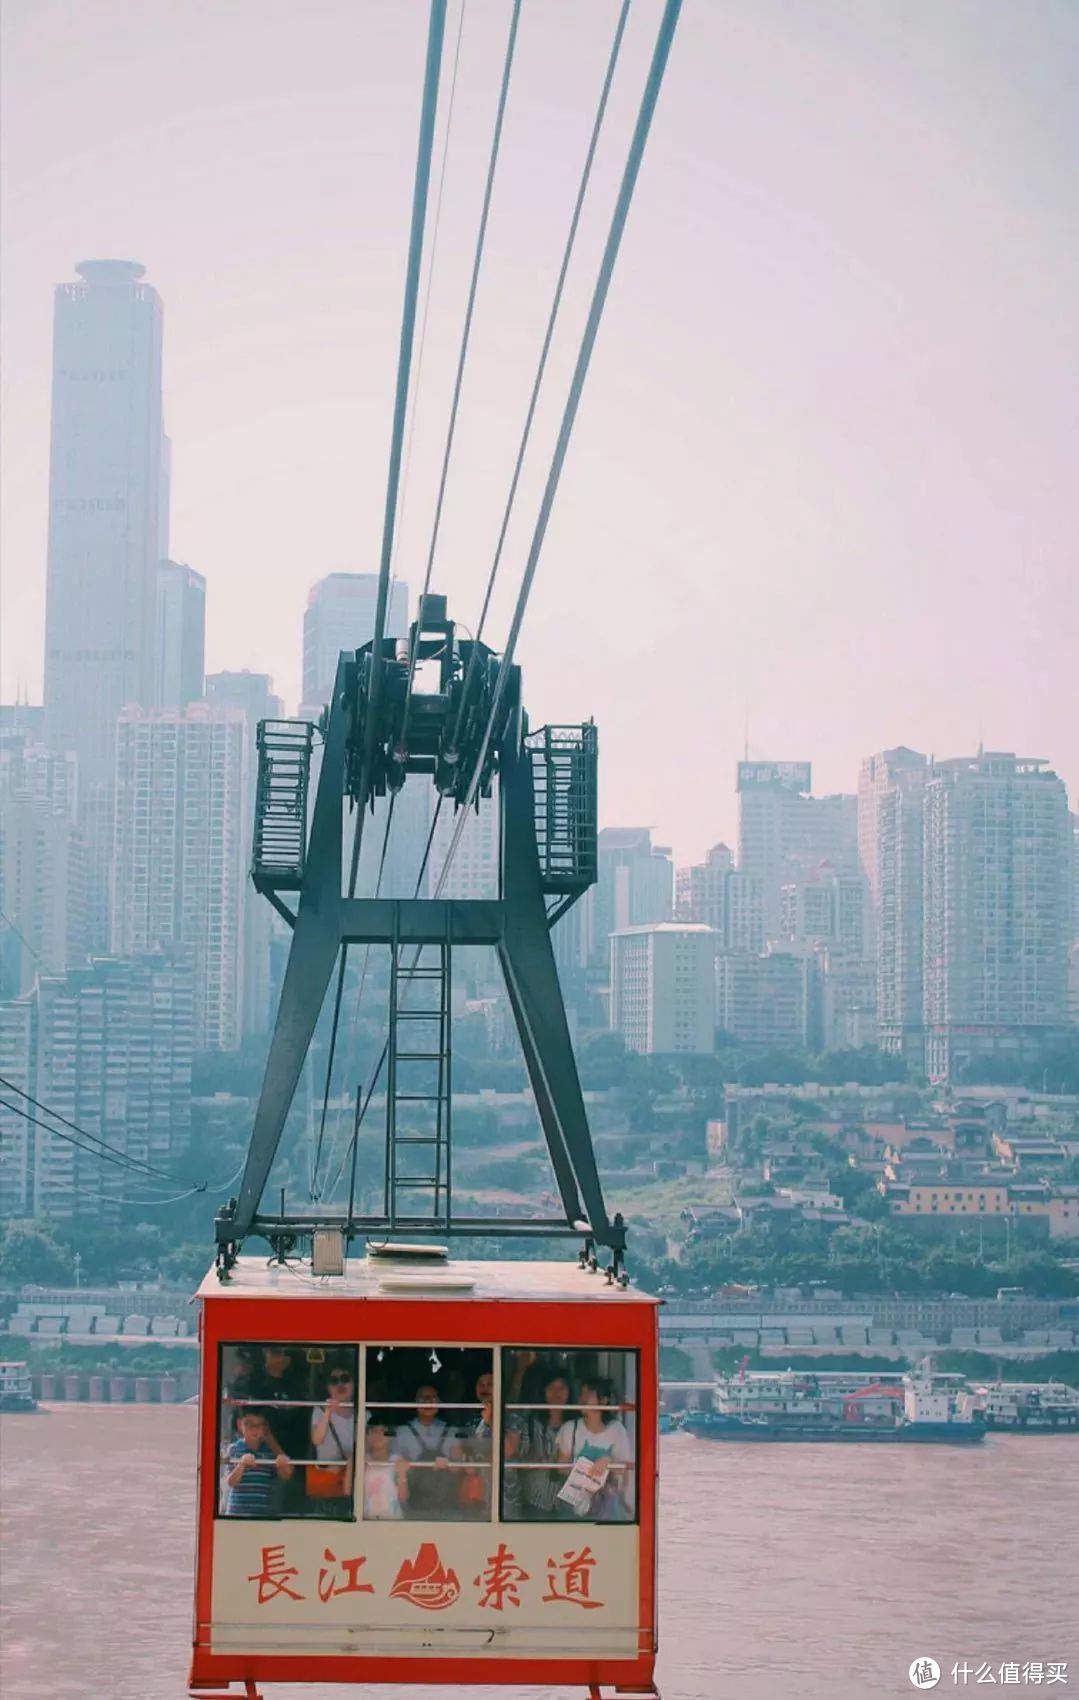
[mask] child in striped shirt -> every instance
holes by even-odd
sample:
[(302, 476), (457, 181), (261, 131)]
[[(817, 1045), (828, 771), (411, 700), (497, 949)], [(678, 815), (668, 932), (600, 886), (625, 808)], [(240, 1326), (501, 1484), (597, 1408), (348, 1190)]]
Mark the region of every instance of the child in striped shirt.
[(231, 1466), (226, 1477), (225, 1516), (267, 1517), (273, 1514), (273, 1488), (276, 1477), (287, 1479), (293, 1475), (294, 1465), (282, 1454), (275, 1455), (268, 1442), (265, 1416), (258, 1412), (242, 1411), (236, 1420), (240, 1437), (230, 1447), (228, 1457)]

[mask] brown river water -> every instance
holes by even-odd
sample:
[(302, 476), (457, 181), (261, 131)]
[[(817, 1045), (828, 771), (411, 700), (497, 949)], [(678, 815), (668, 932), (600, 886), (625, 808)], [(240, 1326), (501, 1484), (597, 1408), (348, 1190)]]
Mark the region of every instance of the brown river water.
[[(857, 1700), (914, 1694), (907, 1667), (920, 1655), (932, 1655), (944, 1669), (937, 1696), (985, 1685), (952, 1680), (953, 1664), (989, 1665), (999, 1686), (1002, 1662), (1066, 1661), (1068, 1681), (1051, 1685), (1054, 1696), (1079, 1692), (1079, 1436), (991, 1436), (982, 1448), (717, 1444), (673, 1434), (661, 1442), (661, 1689), (665, 1700)], [(0, 1694), (3, 1700), (184, 1700), (190, 1633), (195, 1417), (192, 1407), (57, 1407), (40, 1414), (0, 1418), (0, 1498), (4, 1532), (0, 1578)], [(266, 1690), (276, 1700), (321, 1700), (362, 1690), (288, 1686)], [(520, 1690), (511, 1700), (580, 1700), (583, 1691)], [(408, 1700), (464, 1700), (465, 1689), (408, 1689)], [(405, 1689), (363, 1689), (378, 1700), (401, 1700)]]

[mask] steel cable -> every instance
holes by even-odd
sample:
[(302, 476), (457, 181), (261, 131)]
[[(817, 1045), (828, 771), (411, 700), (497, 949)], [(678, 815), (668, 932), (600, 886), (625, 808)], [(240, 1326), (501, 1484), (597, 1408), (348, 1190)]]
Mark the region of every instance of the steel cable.
[[(357, 814), (348, 883), (349, 898), (354, 896), (366, 811), (371, 787), (377, 714), (381, 692), (386, 613), (398, 502), (404, 432), (430, 176), (446, 14), (446, 0), (431, 0), (404, 298), (402, 316), (372, 650), (367, 713), (363, 744)], [(342, 947), (336, 987), (320, 1126), (311, 1178), (317, 1177), (324, 1136), (348, 952), (347, 942)]]

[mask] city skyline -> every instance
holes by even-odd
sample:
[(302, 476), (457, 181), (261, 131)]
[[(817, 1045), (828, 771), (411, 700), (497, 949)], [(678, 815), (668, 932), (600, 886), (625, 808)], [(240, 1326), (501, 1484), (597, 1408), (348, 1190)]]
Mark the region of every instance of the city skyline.
[[(1055, 26), (1028, 35), (1025, 79), (1014, 79), (1005, 6), (911, 22), (807, 8), (795, 23), (769, 3), (735, 20), (701, 9), (685, 18), (559, 500), (520, 652), (533, 718), (597, 717), (604, 819), (645, 822), (687, 862), (735, 831), (734, 761), (812, 751), (821, 793), (852, 790), (867, 749), (1015, 749), (1051, 759), (1076, 796), (1079, 736), (1070, 706), (1075, 643), (1074, 514), (1066, 494), (1079, 436), (1070, 382), (1076, 322), (1074, 219), (1058, 165), (1078, 119), (1064, 99)], [(110, 0), (130, 53), (130, 100), (104, 116), (95, 92), (108, 77), (109, 30), (86, 37), (76, 65), (47, 10), (6, 14), (6, 142), (4, 620), (0, 697), (39, 700), (42, 651), (50, 294), (86, 254), (140, 260), (166, 304), (165, 396), (173, 456), (173, 555), (207, 578), (209, 669), (268, 671), (290, 707), (299, 700), (297, 627), (310, 584), (334, 570), (374, 570), (409, 167), (401, 142), (418, 94), (417, 31), (396, 7), (369, 7), (363, 36), (383, 86), (344, 70), (357, 39), (346, 8), (328, 4), (309, 111), (287, 108), (295, 61), (279, 17), (251, 37), (241, 6), (214, 16), (215, 53), (206, 53), (202, 15), (182, 20), (183, 51), (169, 52), (171, 21)], [(435, 580), (465, 623), (474, 619), (514, 432), (609, 19), (600, 7), (593, 19), (552, 10), (525, 22), (474, 352)], [(420, 584), (453, 355), (450, 323), (466, 271), (476, 209), (465, 188), (486, 145), (498, 32), (492, 6), (467, 22), (423, 383), (395, 572)], [(631, 28), (611, 120), (623, 139), (651, 19)], [(194, 52), (231, 118), (188, 127)], [(683, 217), (687, 194), (714, 191), (719, 217), (705, 230)], [(517, 216), (515, 190), (524, 171), (547, 186)], [(712, 101), (700, 67), (725, 64), (724, 101)], [(675, 728), (695, 780), (663, 757)], [(258, 105), (224, 97), (258, 75)], [(502, 640), (514, 572), (491, 625)], [(614, 137), (596, 191), (610, 193)], [(845, 143), (851, 127), (866, 137), (856, 160)], [(96, 193), (105, 149), (110, 190)], [(705, 278), (725, 278), (719, 307)]]

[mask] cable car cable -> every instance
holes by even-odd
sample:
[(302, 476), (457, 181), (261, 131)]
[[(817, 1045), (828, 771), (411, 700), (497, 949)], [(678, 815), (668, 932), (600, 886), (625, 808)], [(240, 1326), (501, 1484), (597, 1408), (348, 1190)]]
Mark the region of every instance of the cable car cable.
[[(494, 729), (530, 595), (605, 304), (680, 11), (682, 0), (666, 0), (613, 215), (532, 539), (506, 646), (502, 655), (491, 707), (467, 792), (433, 896), (440, 897), (480, 786), (483, 765)], [(625, 20), (624, 8), (615, 34), (619, 48)], [(605, 106), (610, 84), (607, 78), (601, 98), (601, 111)], [(586, 163), (590, 172), (594, 148), (591, 143)], [(545, 338), (543, 360), (549, 349)], [(359, 1136), (360, 1115), (354, 1136)], [(579, 219), (579, 207), (575, 207), (575, 219)], [(565, 283), (560, 273), (559, 286)]]
[[(489, 715), (467, 792), (433, 895), (441, 896), (478, 791), (484, 760), (490, 743), (534, 579), (554, 499), (602, 315), (681, 6), (681, 0), (666, 0), (612, 219), (524, 573), (505, 651), (502, 656)], [(530, 402), (495, 557), (477, 635), (479, 639), (486, 615), (533, 418), (600, 132), (627, 20), (629, 0), (623, 0), (580, 184)], [(372, 1084), (354, 1129), (355, 1140), (389, 1046), (387, 1039), (372, 1078)], [(464, 693), (456, 727), (459, 732), (464, 706)], [(414, 973), (421, 953), (418, 948), (411, 968)], [(425, 856), (425, 863), (433, 840), (433, 824)], [(332, 1184), (337, 1184), (348, 1152)]]
[[(527, 411), (476, 633), (477, 640), (482, 639), (529, 440), (570, 263), (574, 249), (581, 215), (630, 9), (631, 0), (623, 0), (585, 158)], [(470, 653), (451, 745), (455, 749), (460, 737), (472, 681), (478, 661), (478, 648)]]
[(479, 279), (483, 259), (492, 196), (499, 155), (519, 24), (522, 0), (514, 0), (508, 34), (468, 293), (458, 355), (457, 365), (424, 578), (409, 657), (409, 666), (400, 737), (402, 753), (407, 747), (406, 738), (420, 638), (440, 530), (450, 462), (455, 438), (464, 375), (471, 335)]
[(531, 542), (506, 645), (501, 658), (488, 719), (447, 858), (434, 893), (440, 896), (448, 870), (481, 782), (485, 758), (495, 727), (537, 567), (612, 277), (681, 6), (683, 0), (666, 0), (612, 219)]
[[(102, 1152), (110, 1153), (135, 1172), (141, 1172), (150, 1177), (156, 1176), (170, 1183), (189, 1184), (188, 1177), (164, 1170), (134, 1158), (120, 1148), (83, 1128), (35, 1098), (14, 1082), (0, 1075), (0, 1086), (11, 1091), (44, 1114), (60, 1122), (64, 1127), (68, 1128), (82, 1140), (90, 1141), (102, 1148)], [(21, 1115), (27, 1114), (18, 1106), (7, 1104), (6, 1107)], [(58, 1137), (63, 1137), (58, 1130), (46, 1130), (56, 1131)], [(35, 1119), (27, 1115), (26, 1120)], [(46, 1124), (35, 1123), (41, 1127)], [(80, 1149), (88, 1149), (80, 1145)]]
[[(145, 1179), (148, 1166), (135, 1159), (129, 1159), (122, 1155), (114, 1155), (112, 1146), (101, 1151), (82, 1143), (72, 1135), (34, 1116), (19, 1105), (0, 1098), (0, 1109), (5, 1109), (97, 1161), (110, 1164)], [(207, 1190), (207, 1182), (191, 1188), (191, 1192), (203, 1192)], [(172, 1176), (173, 1181), (183, 1178)]]
[[(386, 614), (399, 490), (403, 441), (438, 96), (447, 0), (431, 0), (402, 318), (372, 648), (367, 722), (365, 726), (356, 821), (349, 875), (348, 895), (354, 897), (366, 810), (371, 786), (377, 714), (381, 691)], [(347, 941), (342, 946), (335, 996), (323, 1102), (314, 1169), (317, 1173), (325, 1129), (348, 951)]]
[(447, 103), (447, 116), (441, 163), (436, 193), (429, 262), (424, 291), (424, 302), (420, 327), (419, 346), (412, 389), (413, 398), (409, 421), (398, 507), (398, 524), (394, 539), (392, 560), (396, 562), (401, 532), (401, 518), (406, 502), (426, 344), (428, 319), (437, 251), (451, 134), (467, 0), (461, 0), (450, 85)]
[[(439, 536), (450, 463), (454, 442), (483, 256), (519, 24), (522, 0), (514, 0), (504, 60), (461, 338), (424, 577), (409, 649), (408, 667), (398, 746), (403, 760), (407, 750), (407, 736), (421, 635)], [(379, 895), (397, 795), (395, 791), (390, 798), (375, 896)], [(311, 1198), (317, 1198), (317, 1173), (321, 1155), (321, 1139), (316, 1151), (311, 1183)], [(357, 995), (357, 1006), (362, 998), (371, 947), (367, 947)], [(421, 358), (424, 335), (421, 330)]]
[(118, 1197), (114, 1194), (99, 1192), (79, 1186), (79, 1197), (93, 1197), (124, 1206), (133, 1206), (143, 1208), (169, 1205), (202, 1195), (209, 1190), (222, 1191), (234, 1185), (242, 1173), (244, 1164), (242, 1163), (232, 1175), (219, 1183), (206, 1183), (166, 1198), (154, 1199), (135, 1199)]
[[(464, 317), (426, 565), (408, 656), (408, 668), (398, 747), (403, 760), (407, 750), (407, 736), (421, 636), (440, 530), (449, 470), (454, 443), (486, 239), (520, 19), (522, 0), (515, 0), (510, 21)], [(397, 795), (395, 791), (391, 796), (384, 833), (378, 880), (374, 894), (378, 897)], [(324, 1114), (311, 1177), (311, 1198), (316, 1198), (325, 1118)], [(367, 947), (356, 1002), (362, 998), (370, 952)], [(367, 711), (373, 720), (373, 703)], [(421, 330), (421, 358), (424, 335)]]

